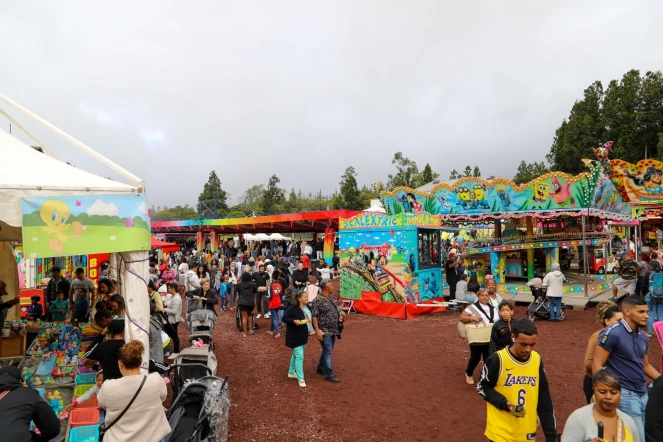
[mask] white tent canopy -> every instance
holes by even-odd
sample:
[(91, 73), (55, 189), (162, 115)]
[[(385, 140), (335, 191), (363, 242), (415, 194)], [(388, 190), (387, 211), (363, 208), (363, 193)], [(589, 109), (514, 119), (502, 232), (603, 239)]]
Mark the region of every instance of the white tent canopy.
[(382, 213), (386, 213), (386, 210), (380, 205), (375, 205), (363, 211), (364, 212)]
[[(0, 154), (4, 160), (0, 165), (0, 241), (21, 241), (22, 214), (19, 200), (24, 197), (105, 194), (132, 194), (145, 192), (143, 181), (105, 157), (17, 103), (0, 94), (0, 115), (5, 116), (13, 125), (26, 133), (45, 153), (41, 153), (4, 131), (0, 129)], [(127, 308), (125, 324), (125, 336), (127, 340), (135, 339), (141, 341), (145, 348), (142, 368), (147, 369), (149, 358), (149, 302), (146, 293), (148, 274), (148, 251), (128, 251), (111, 254), (111, 272), (119, 281), (119, 293), (124, 297)], [(60, 160), (40, 141), (20, 125), (7, 111), (5, 104), (20, 112), (25, 116), (49, 130), (83, 152), (91, 156), (132, 183), (128, 185), (97, 176), (66, 164)], [(1, 249), (8, 253), (0, 253), (0, 267), (16, 276), (16, 263), (5, 243)], [(9, 296), (18, 296), (18, 280), (5, 279)]]
[[(27, 197), (58, 195), (57, 196), (123, 193), (136, 193), (138, 188), (101, 177), (72, 166), (38, 151), (27, 145), (0, 128), (0, 157), (6, 160), (0, 163), (0, 220), (12, 226), (21, 227), (21, 216), (20, 198)], [(19, 236), (15, 240), (21, 240), (19, 231)]]
[(259, 241), (282, 240), (289, 240), (292, 238), (281, 235), (280, 233), (273, 233), (269, 235), (262, 233), (256, 234), (245, 234), (243, 238), (247, 241)]
[(283, 234), (277, 233), (271, 233), (273, 234), (269, 235), (269, 238), (273, 240), (289, 240), (292, 238), (281, 235)]

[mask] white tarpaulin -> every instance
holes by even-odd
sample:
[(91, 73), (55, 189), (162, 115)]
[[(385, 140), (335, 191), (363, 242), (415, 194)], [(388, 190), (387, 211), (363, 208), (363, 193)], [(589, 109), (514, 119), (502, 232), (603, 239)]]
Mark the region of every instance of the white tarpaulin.
[(273, 240), (289, 240), (292, 238), (281, 235), (283, 234), (278, 233), (274, 233), (270, 235), (269, 234), (269, 238)]
[(101, 177), (69, 165), (36, 150), (6, 132), (0, 129), (0, 158), (4, 159), (0, 164), (0, 220), (12, 226), (21, 226), (21, 216), (20, 198), (27, 197), (42, 196), (87, 195), (94, 194), (133, 193), (137, 192), (137, 186), (131, 186)]
[(143, 355), (143, 368), (148, 369), (149, 353), (149, 298), (147, 292), (147, 279), (149, 272), (149, 264), (148, 251), (136, 251), (134, 252), (120, 252), (111, 254), (110, 266), (112, 275), (117, 270), (117, 276), (119, 291), (125, 300), (127, 311), (125, 322), (125, 340), (140, 340), (146, 349)]

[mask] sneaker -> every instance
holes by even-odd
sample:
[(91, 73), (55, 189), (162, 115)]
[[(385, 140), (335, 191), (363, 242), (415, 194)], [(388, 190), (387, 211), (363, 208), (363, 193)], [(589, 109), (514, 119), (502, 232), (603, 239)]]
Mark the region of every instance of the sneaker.
[(261, 313), (257, 314), (256, 319), (259, 319), (263, 316), (260, 314)]
[(319, 374), (324, 375), (324, 371), (319, 369), (316, 370), (317, 374)]
[(473, 377), (466, 375), (466, 383), (469, 385), (474, 385), (474, 382)]
[(333, 383), (337, 383), (340, 382), (340, 379), (334, 376), (335, 377), (329, 378), (326, 379), (326, 380)]
[(264, 316), (264, 318), (270, 318), (271, 316), (271, 314), (270, 313), (266, 313)]
[(296, 373), (288, 373), (288, 378), (295, 379), (297, 379), (297, 377)]
[(303, 388), (306, 388), (306, 384), (304, 380), (300, 380), (299, 382), (299, 386)]

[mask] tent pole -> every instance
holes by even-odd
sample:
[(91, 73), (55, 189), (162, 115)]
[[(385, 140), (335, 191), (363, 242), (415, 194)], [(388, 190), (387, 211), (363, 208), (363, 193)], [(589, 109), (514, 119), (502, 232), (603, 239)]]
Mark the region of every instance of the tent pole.
[(56, 159), (63, 161), (39, 139), (26, 129), (12, 117), (2, 109), (0, 109), (0, 115), (2, 115), (6, 118), (11, 122), (10, 126), (12, 124), (16, 126), (27, 135), (40, 147), (47, 153)]
[(5, 103), (13, 107), (27, 116), (36, 122), (47, 128), (82, 151), (94, 158), (104, 165), (110, 168), (138, 187), (140, 192), (144, 192), (144, 181), (83, 143), (24, 107), (13, 100), (1, 94), (0, 95), (0, 101)]
[(583, 260), (584, 264), (583, 267), (584, 279), (585, 293), (585, 297), (588, 297), (588, 257), (587, 253), (586, 234), (586, 229), (585, 225), (586, 217), (583, 213), (582, 218), (582, 233), (583, 255)]

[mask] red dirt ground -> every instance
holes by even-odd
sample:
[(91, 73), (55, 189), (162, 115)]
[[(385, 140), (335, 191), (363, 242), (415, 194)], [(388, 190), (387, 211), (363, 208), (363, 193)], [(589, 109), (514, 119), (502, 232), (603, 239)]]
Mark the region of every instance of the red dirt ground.
[[(287, 374), (291, 351), (285, 347), (283, 338), (276, 339), (265, 332), (269, 329), (268, 319), (259, 320), (260, 330), (245, 339), (236, 331), (233, 311), (221, 314), (214, 334), (219, 376), (228, 376), (232, 403), (230, 415), (230, 441), (446, 441), (451, 442), (484, 441), (485, 405), (473, 386), (465, 385), (464, 373), (470, 349), (456, 335), (457, 315), (447, 312), (407, 321), (353, 314), (347, 319), (343, 339), (337, 342), (333, 355), (334, 372), (342, 381), (337, 384), (326, 382), (323, 376), (316, 374), (316, 365), (322, 349), (316, 340), (310, 339), (305, 354), (305, 375), (308, 388), (304, 391)], [(584, 311), (567, 310), (567, 319), (561, 323), (537, 322), (540, 337), (536, 347), (544, 361), (550, 383), (560, 434), (569, 413), (585, 404), (582, 388), (583, 363), (587, 339), (597, 328), (594, 308)], [(662, 350), (653, 338), (650, 358), (658, 369)], [(524, 307), (518, 307), (516, 317), (524, 317)], [(477, 381), (481, 364), (474, 375)]]

